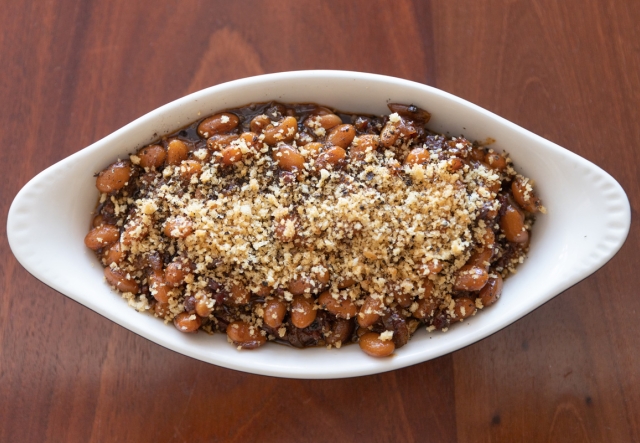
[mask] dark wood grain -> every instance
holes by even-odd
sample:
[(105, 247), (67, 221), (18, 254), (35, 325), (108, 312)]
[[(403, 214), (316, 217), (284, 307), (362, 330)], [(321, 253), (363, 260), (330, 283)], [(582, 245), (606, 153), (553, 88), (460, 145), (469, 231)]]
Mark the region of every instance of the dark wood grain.
[[(640, 231), (637, 219), (640, 195), (637, 166), (640, 162), (640, 10), (634, 2), (614, 1), (493, 0), (383, 1), (299, 1), (260, 2), (182, 1), (152, 2), (63, 0), (55, 2), (4, 2), (0, 22), (0, 131), (0, 215), (0, 442), (63, 441), (305, 441), (617, 442), (640, 441), (639, 267)], [(365, 71), (397, 76), (429, 84), (470, 100), (593, 161), (613, 175), (628, 192), (634, 214), (630, 236), (618, 255), (598, 272), (498, 334), (450, 355), (392, 373), (346, 380), (316, 381), (285, 380), (244, 374), (195, 361), (152, 344), (53, 291), (29, 275), (13, 258), (6, 239), (6, 215), (15, 193), (35, 174), (162, 104), (199, 89), (225, 81), (268, 72), (317, 68)]]

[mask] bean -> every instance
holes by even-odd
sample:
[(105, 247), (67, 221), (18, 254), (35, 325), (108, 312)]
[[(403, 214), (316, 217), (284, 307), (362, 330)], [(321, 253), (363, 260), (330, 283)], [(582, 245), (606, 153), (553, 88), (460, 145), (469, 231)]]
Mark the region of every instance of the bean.
[(164, 279), (167, 285), (174, 287), (181, 285), (184, 281), (186, 276), (190, 273), (191, 269), (185, 262), (176, 261), (168, 264), (164, 271)]
[(449, 154), (455, 157), (460, 157), (464, 158), (468, 157), (470, 152), (472, 148), (472, 144), (467, 140), (463, 138), (456, 138), (456, 140), (451, 140), (446, 142), (446, 146), (448, 146), (447, 150)]
[(262, 148), (262, 143), (259, 139), (258, 135), (253, 132), (245, 132), (241, 134), (240, 139), (245, 142), (245, 143), (249, 149), (255, 152), (259, 152)]
[(518, 178), (512, 182), (511, 188), (514, 199), (519, 206), (526, 211), (532, 213), (537, 212), (540, 205), (540, 200), (535, 195), (531, 186), (528, 182)]
[(298, 328), (305, 328), (311, 324), (315, 319), (317, 315), (317, 312), (314, 308), (313, 302), (301, 295), (294, 296), (294, 297), (291, 303), (291, 320), (294, 326)]
[(187, 159), (189, 150), (185, 142), (178, 139), (174, 139), (169, 141), (167, 149), (166, 163), (167, 165), (178, 166), (183, 161)]
[(193, 156), (196, 160), (204, 165), (210, 162), (213, 156), (213, 151), (205, 148), (200, 147), (193, 152)]
[(272, 293), (273, 289), (271, 286), (265, 285), (260, 285), (259, 289), (255, 292), (258, 297), (263, 297), (263, 298), (268, 296)]
[(501, 276), (497, 275), (496, 277), (490, 277), (487, 283), (480, 291), (479, 296), (484, 307), (490, 306), (496, 302), (500, 296), (502, 291), (503, 284), (503, 280)]
[(139, 218), (134, 218), (128, 222), (123, 231), (121, 236), (121, 240), (123, 244), (129, 246), (134, 242), (139, 241), (145, 238), (148, 234), (148, 228), (142, 222)]
[[(412, 120), (403, 118), (398, 124), (398, 128), (400, 135), (406, 139), (415, 138), (418, 134), (418, 130)], [(398, 348), (397, 344), (396, 342), (396, 345)]]
[(341, 168), (344, 164), (344, 159), (346, 155), (346, 151), (342, 147), (338, 146), (332, 146), (318, 156), (314, 164), (314, 171), (318, 172), (323, 169), (332, 170), (336, 170)]
[(119, 264), (123, 260), (125, 255), (120, 246), (120, 242), (116, 242), (104, 250), (103, 257), (103, 262), (105, 266), (109, 266), (113, 263)]
[(314, 129), (320, 127), (324, 128), (326, 130), (333, 128), (338, 125), (342, 123), (341, 119), (338, 115), (334, 114), (327, 110), (324, 110), (325, 114), (320, 114), (312, 115), (307, 118), (304, 123), (308, 128)]
[[(185, 312), (194, 313), (199, 315), (197, 309), (198, 303), (202, 298), (201, 294), (199, 299), (194, 295), (185, 295), (183, 302), (183, 307)], [(206, 307), (206, 302), (207, 300), (205, 296), (205, 304), (202, 306)], [(207, 318), (207, 314), (200, 317)]]
[(401, 116), (420, 122), (424, 124), (428, 123), (431, 117), (430, 113), (424, 110), (413, 105), (395, 104), (388, 104), (389, 109), (393, 112), (397, 113)]
[(422, 164), (430, 159), (430, 153), (427, 149), (421, 148), (414, 148), (407, 156), (404, 163), (405, 165), (412, 166), (418, 164)]
[(480, 218), (487, 221), (491, 222), (491, 225), (494, 225), (493, 221), (498, 215), (498, 210), (494, 205), (492, 202), (491, 204), (487, 204), (483, 205), (482, 210), (481, 208)]
[(189, 313), (194, 314), (196, 313), (195, 308), (197, 300), (196, 299), (194, 295), (185, 295), (184, 298), (183, 303), (183, 307), (184, 311)]
[(289, 172), (300, 171), (304, 168), (304, 158), (295, 147), (287, 145), (281, 145), (277, 148), (273, 150), (272, 157), (273, 159), (278, 165), (282, 169)]
[(146, 257), (146, 265), (150, 267), (151, 270), (156, 271), (162, 271), (163, 266), (163, 262), (160, 256), (157, 252), (149, 253)]
[(436, 259), (431, 260), (425, 264), (421, 264), (418, 269), (420, 274), (424, 276), (427, 276), (431, 274), (437, 274), (441, 272), (443, 268), (443, 261)]
[(429, 278), (425, 278), (422, 283), (422, 287), (424, 288), (423, 296), (424, 298), (428, 298), (432, 297), (434, 289), (434, 284)]
[(471, 159), (477, 161), (484, 161), (484, 160), (486, 153), (484, 149), (480, 147), (475, 147), (474, 145), (471, 150), (470, 155)]
[(363, 328), (367, 328), (375, 323), (379, 320), (382, 313), (383, 307), (382, 301), (371, 296), (367, 296), (364, 301), (357, 316), (357, 321), (359, 326)]
[(137, 155), (140, 159), (140, 166), (144, 168), (157, 168), (161, 167), (164, 163), (167, 154), (163, 146), (156, 144), (144, 147), (138, 151)]
[(288, 291), (295, 295), (301, 295), (305, 293), (310, 293), (313, 288), (310, 278), (302, 276), (288, 282), (287, 287)]
[(269, 118), (266, 115), (262, 114), (264, 115), (259, 115), (253, 118), (250, 123), (250, 127), (251, 131), (258, 134), (262, 132), (271, 122)]
[(193, 232), (193, 224), (190, 219), (184, 216), (176, 216), (175, 218), (167, 220), (165, 223), (164, 232), (165, 236), (175, 238), (185, 238)]
[(379, 137), (376, 135), (366, 134), (358, 137), (356, 141), (354, 141), (352, 145), (349, 149), (349, 156), (352, 161), (361, 161), (365, 159), (368, 152), (375, 152), (380, 144)]
[(170, 315), (170, 308), (168, 304), (169, 303), (164, 303), (156, 302), (153, 306), (153, 312), (155, 316), (161, 318), (165, 318), (169, 313)]
[(226, 166), (230, 166), (242, 160), (243, 158), (243, 154), (239, 146), (231, 145), (221, 151), (222, 156), (220, 158), (222, 163)]
[(387, 163), (387, 169), (388, 167), (390, 175), (399, 176), (402, 172), (402, 168), (400, 164), (397, 160), (392, 158), (392, 159), (388, 160)]
[(206, 318), (213, 312), (213, 301), (206, 297), (202, 297), (197, 300), (195, 308), (196, 313), (199, 317)]
[(272, 120), (279, 120), (285, 115), (287, 115), (287, 107), (280, 103), (275, 103), (265, 110), (265, 114)]
[(503, 171), (507, 165), (506, 159), (501, 155), (497, 153), (493, 152), (487, 152), (484, 161), (492, 168), (499, 171)]
[(524, 215), (520, 209), (515, 204), (508, 202), (504, 213), (498, 222), (501, 229), (508, 241), (516, 243), (524, 243), (528, 241), (529, 235), (524, 226)]
[(393, 335), (392, 339), (396, 348), (400, 348), (408, 342), (409, 338), (409, 327), (405, 318), (399, 314), (399, 312), (395, 310), (388, 310), (382, 318), (382, 323), (387, 331), (392, 331)]
[(368, 292), (370, 290), (371, 286), (371, 281), (366, 279), (361, 281), (360, 282), (360, 286), (363, 290)]
[(323, 106), (316, 105), (315, 109), (313, 112), (314, 115), (318, 115), (320, 116), (334, 114), (332, 110), (330, 108)]
[(406, 308), (412, 305), (413, 301), (413, 297), (412, 295), (401, 290), (395, 294), (394, 298), (396, 302), (397, 303), (402, 307)]
[(339, 318), (349, 319), (354, 317), (358, 314), (358, 310), (354, 302), (350, 299), (339, 298), (338, 300), (334, 299), (330, 292), (326, 291), (319, 296), (318, 302), (321, 307), (335, 315)]
[(430, 296), (424, 298), (417, 301), (418, 306), (416, 310), (412, 313), (413, 317), (420, 319), (424, 319), (432, 316), (439, 305), (437, 300)]
[(96, 180), (96, 188), (102, 193), (110, 193), (122, 189), (128, 182), (132, 174), (132, 169), (129, 161), (118, 161), (106, 167), (107, 168), (100, 172)]
[(454, 311), (455, 317), (451, 320), (456, 321), (462, 321), (467, 318), (471, 316), (475, 313), (477, 309), (473, 300), (466, 297), (456, 298), (455, 301)]
[(433, 296), (433, 283), (429, 280), (425, 280), (425, 289), (424, 298), (418, 300), (418, 306), (416, 310), (412, 314), (414, 317), (422, 320), (423, 319), (433, 316), (441, 303)]
[(225, 289), (221, 289), (217, 291), (216, 291), (211, 294), (211, 296), (217, 306), (226, 305), (228, 306), (230, 304), (228, 300), (230, 296), (229, 292)]
[(474, 252), (471, 256), (467, 262), (467, 264), (481, 268), (487, 270), (489, 268), (493, 254), (493, 248), (483, 248)]
[(186, 160), (181, 163), (180, 169), (180, 174), (182, 179), (186, 181), (190, 180), (192, 176), (201, 174), (202, 168), (202, 164), (195, 160)]
[(493, 248), (495, 243), (495, 235), (492, 229), (489, 228), (488, 227), (482, 237), (482, 244), (483, 242), (485, 248)]
[(89, 231), (89, 232), (85, 237), (84, 242), (87, 247), (93, 250), (97, 250), (104, 247), (112, 244), (119, 240), (120, 234), (118, 227), (107, 224), (103, 224)]
[(403, 289), (399, 282), (390, 280), (385, 284), (386, 290), (386, 296), (390, 296), (393, 297), (394, 301), (403, 307), (407, 307), (411, 305), (412, 301), (412, 297), (410, 294), (406, 294)]
[(174, 317), (174, 326), (180, 331), (186, 333), (192, 333), (196, 332), (200, 327), (202, 323), (202, 319), (195, 314), (192, 314), (187, 312), (183, 312)]
[(464, 163), (462, 159), (457, 157), (453, 157), (449, 159), (448, 164), (448, 169), (451, 171), (456, 171), (461, 169), (464, 167)]
[(328, 144), (341, 147), (341, 148), (345, 149), (351, 144), (353, 140), (356, 135), (356, 131), (354, 126), (350, 124), (342, 124), (337, 126), (330, 130), (327, 136), (326, 140)]
[(323, 269), (316, 271), (312, 272), (312, 276), (316, 283), (316, 287), (322, 287), (328, 285), (330, 281), (330, 272), (324, 267), (321, 268)]
[(263, 132), (265, 137), (263, 141), (269, 145), (273, 146), (280, 142), (290, 142), (294, 139), (297, 132), (297, 120), (293, 117), (284, 117), (277, 127), (271, 124), (266, 127)]
[(299, 222), (297, 217), (293, 214), (289, 214), (276, 221), (275, 220), (274, 235), (280, 242), (286, 243), (294, 241), (297, 237), (297, 231), (299, 227)]
[(385, 357), (391, 355), (395, 349), (395, 345), (392, 340), (381, 340), (378, 333), (372, 332), (368, 332), (361, 336), (359, 342), (360, 347), (367, 355), (374, 357)]
[(270, 299), (265, 302), (264, 309), (264, 313), (263, 318), (266, 325), (274, 329), (280, 328), (287, 311), (287, 306), (285, 302), (279, 299)]
[(321, 115), (316, 118), (317, 124), (326, 130), (332, 129), (336, 126), (341, 124), (342, 122), (341, 118), (337, 115), (332, 113)]
[(466, 264), (458, 270), (454, 284), (454, 290), (461, 291), (479, 291), (486, 283), (488, 279), (488, 274), (486, 270), (472, 264)]
[(104, 217), (100, 214), (99, 214), (95, 216), (92, 221), (92, 225), (93, 227), (97, 227), (105, 223), (106, 223)]
[(228, 324), (226, 331), (228, 337), (235, 345), (244, 349), (253, 349), (264, 345), (267, 341), (265, 336), (263, 336), (258, 328), (246, 322), (240, 321), (236, 321)]
[(387, 148), (393, 147), (400, 135), (400, 131), (397, 124), (390, 121), (388, 121), (382, 130), (380, 136), (380, 143), (382, 147)]
[(230, 145), (233, 141), (238, 139), (240, 137), (236, 134), (216, 134), (207, 139), (207, 147), (211, 150), (215, 152), (221, 151), (221, 150)]
[(236, 128), (239, 123), (239, 119), (236, 115), (229, 113), (220, 113), (205, 119), (198, 125), (197, 131), (200, 136), (201, 137), (206, 139), (215, 134), (230, 132)]
[(315, 142), (316, 138), (311, 134), (307, 132), (299, 132), (298, 135), (296, 139), (296, 143), (298, 147), (302, 147), (305, 146), (310, 143)]
[(372, 127), (373, 126), (373, 122), (371, 118), (370, 117), (362, 116), (357, 116), (353, 122), (354, 126), (355, 126), (357, 131), (361, 133), (365, 133), (369, 131)]
[(494, 181), (485, 181), (484, 183), (484, 187), (488, 190), (493, 193), (497, 193), (501, 189), (502, 183), (499, 179)]
[(250, 300), (251, 295), (249, 290), (241, 283), (237, 282), (233, 282), (230, 286), (230, 294), (231, 296), (228, 300), (233, 304), (237, 306), (242, 306), (248, 304)]
[(149, 285), (149, 289), (151, 294), (158, 302), (163, 303), (168, 303), (169, 297), (169, 290), (164, 279), (164, 275), (162, 271), (158, 270), (151, 273), (148, 278)]
[(440, 273), (443, 269), (443, 263), (441, 260), (435, 259), (430, 261), (427, 264), (427, 268), (431, 274), (436, 274)]
[(325, 146), (321, 143), (317, 142), (311, 142), (304, 145), (305, 157), (308, 158), (314, 159), (318, 157), (322, 151), (323, 147)]
[(131, 278), (128, 274), (123, 272), (119, 270), (115, 270), (110, 267), (104, 267), (104, 275), (106, 280), (109, 284), (117, 289), (122, 292), (129, 292), (135, 294), (139, 293), (139, 286), (137, 282)]
[(352, 286), (356, 283), (356, 280), (352, 278), (342, 278), (338, 281), (337, 285), (339, 289), (344, 289), (348, 288)]
[(347, 320), (338, 318), (334, 323), (331, 328), (331, 333), (327, 335), (325, 339), (326, 343), (330, 345), (334, 345), (338, 343), (344, 343), (349, 342), (354, 328), (354, 322)]

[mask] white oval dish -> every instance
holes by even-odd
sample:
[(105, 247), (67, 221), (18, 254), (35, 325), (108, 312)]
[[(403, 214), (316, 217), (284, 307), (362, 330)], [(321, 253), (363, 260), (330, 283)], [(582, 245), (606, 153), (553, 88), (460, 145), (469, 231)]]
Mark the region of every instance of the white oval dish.
[[(610, 175), (592, 163), (502, 118), (464, 100), (434, 88), (402, 79), (370, 74), (340, 71), (301, 71), (266, 75), (238, 80), (199, 91), (154, 110), (101, 140), (50, 167), (31, 180), (17, 195), (10, 208), (7, 226), (9, 244), (17, 259), (29, 272), (49, 286), (128, 329), (163, 346), (188, 356), (224, 367), (258, 374), (296, 378), (338, 378), (379, 373), (426, 361), (469, 345), (507, 326), (602, 267), (621, 248), (630, 227), (630, 206), (624, 190)], [(104, 283), (102, 268), (93, 254), (83, 243), (98, 195), (93, 174), (101, 170), (119, 156), (123, 157), (140, 147), (189, 123), (217, 111), (250, 103), (271, 101), (314, 102), (348, 112), (385, 114), (389, 102), (412, 103), (433, 113), (429, 129), (475, 140), (495, 139), (494, 149), (508, 151), (522, 173), (536, 180), (538, 192), (548, 210), (548, 215), (539, 216), (534, 228), (529, 256), (517, 273), (505, 281), (503, 295), (499, 303), (445, 332), (427, 333), (423, 328), (390, 358), (376, 359), (366, 356), (356, 344), (337, 349), (316, 348), (301, 350), (273, 344), (251, 351), (238, 351), (228, 343), (224, 334), (185, 334), (149, 315), (138, 313)]]

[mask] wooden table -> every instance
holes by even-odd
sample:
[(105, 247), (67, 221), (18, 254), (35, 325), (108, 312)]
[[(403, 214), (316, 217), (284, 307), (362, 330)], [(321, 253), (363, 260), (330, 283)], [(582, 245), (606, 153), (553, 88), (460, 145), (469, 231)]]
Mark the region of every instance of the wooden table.
[(4, 2), (0, 21), (0, 125), (2, 145), (0, 151), (0, 291), (0, 442), (68, 441), (350, 441), (471, 442), (560, 441), (621, 442), (640, 441), (640, 300), (639, 293), (640, 231), (636, 218), (623, 249), (598, 272), (508, 328), (459, 352), (391, 373), (345, 380), (313, 381), (275, 379), (223, 369), (171, 352), (116, 325), (40, 283), (17, 264), (6, 242), (6, 215), (14, 195), (35, 174), (155, 108), (188, 93), (232, 79), (271, 72), (320, 68), (365, 71), (402, 77), (438, 87), (480, 105), (592, 161), (611, 173), (628, 192), (635, 218), (640, 201), (637, 165), (640, 159), (640, 9), (631, 1), (478, 0), (388, 1), (379, 0), (325, 1), (96, 1), (64, 0), (33, 2)]

